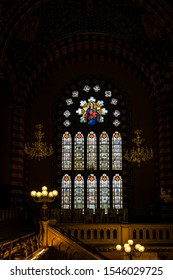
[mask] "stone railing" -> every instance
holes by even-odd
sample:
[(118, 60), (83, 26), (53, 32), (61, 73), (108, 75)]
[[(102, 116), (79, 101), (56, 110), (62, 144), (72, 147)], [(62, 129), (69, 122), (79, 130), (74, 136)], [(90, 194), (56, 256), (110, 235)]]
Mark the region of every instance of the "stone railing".
[[(45, 240), (45, 235), (43, 238), (43, 244), (44, 244), (50, 248), (54, 248), (56, 251), (56, 256), (54, 251), (54, 258), (57, 259), (81, 259), (85, 260), (91, 259), (95, 260), (104, 259), (104, 257), (100, 255), (95, 253), (92, 249), (83, 242), (79, 240), (72, 236), (68, 236), (68, 234), (62, 229), (57, 226), (53, 226), (47, 225), (48, 226), (47, 231), (47, 240)], [(43, 221), (44, 232), (46, 232), (45, 229), (46, 224)]]
[(19, 238), (14, 239), (7, 242), (0, 242), (0, 260), (5, 260), (24, 259), (28, 259), (30, 255), (31, 255), (37, 250), (40, 248), (40, 234), (32, 233), (28, 234)]
[(132, 224), (128, 223), (120, 224), (64, 224), (51, 224), (49, 220), (47, 239), (47, 243), (49, 247), (54, 248), (54, 259), (104, 259), (102, 258), (110, 259), (120, 259), (119, 253), (116, 250), (116, 245), (126, 243), (128, 239), (133, 239), (135, 243), (139, 243), (145, 246), (145, 251), (140, 258), (145, 259), (173, 259), (173, 224)]
[(151, 243), (154, 244), (173, 244), (173, 224), (151, 224), (153, 225), (147, 224), (132, 224), (130, 230), (130, 234), (132, 238), (133, 239), (137, 242), (140, 242), (142, 239), (142, 242), (149, 244)]
[(129, 239), (133, 239), (136, 242), (150, 244), (155, 244), (153, 243), (162, 244), (173, 244), (173, 224), (136, 224), (126, 223), (124, 224), (68, 224), (60, 225), (61, 229), (65, 231), (68, 236), (72, 236), (88, 244), (97, 243), (113, 244), (124, 243)]

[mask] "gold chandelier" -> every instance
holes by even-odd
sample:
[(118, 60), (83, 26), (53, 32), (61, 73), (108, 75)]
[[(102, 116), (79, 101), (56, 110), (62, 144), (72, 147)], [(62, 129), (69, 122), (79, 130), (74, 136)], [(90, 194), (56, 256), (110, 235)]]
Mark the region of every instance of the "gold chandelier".
[(33, 145), (30, 147), (29, 143), (25, 144), (24, 152), (32, 159), (36, 159), (37, 160), (43, 159), (53, 154), (53, 149), (51, 144), (48, 148), (47, 145), (44, 141), (43, 143), (42, 140), (44, 137), (44, 133), (42, 131), (43, 125), (39, 124), (38, 124), (34, 127), (38, 130), (34, 133), (35, 135), (35, 139), (36, 137), (37, 141), (31, 144)]
[(141, 147), (141, 145), (144, 140), (144, 138), (141, 138), (141, 136), (142, 130), (137, 129), (139, 130), (134, 131), (134, 134), (136, 134), (136, 137), (132, 139), (132, 143), (133, 142), (137, 145), (134, 147), (129, 151), (127, 150), (124, 156), (125, 159), (130, 162), (134, 164), (135, 163), (137, 163), (140, 168), (141, 162), (145, 162), (153, 158), (153, 152), (151, 148), (149, 149), (146, 147)]

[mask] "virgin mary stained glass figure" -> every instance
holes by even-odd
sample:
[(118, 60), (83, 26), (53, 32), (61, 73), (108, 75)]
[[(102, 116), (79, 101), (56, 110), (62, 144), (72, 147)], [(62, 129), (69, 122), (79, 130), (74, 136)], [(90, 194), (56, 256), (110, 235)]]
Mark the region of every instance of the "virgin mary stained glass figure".
[(104, 101), (102, 100), (98, 100), (96, 103), (96, 99), (94, 97), (90, 97), (88, 100), (88, 102), (85, 100), (81, 100), (80, 102), (80, 106), (83, 108), (78, 108), (78, 110), (76, 112), (77, 114), (82, 115), (80, 119), (80, 122), (84, 123), (88, 123), (90, 126), (94, 126), (96, 123), (100, 123), (104, 122), (104, 118), (103, 115), (107, 114), (108, 112), (104, 107), (103, 109)]
[(94, 107), (94, 102), (90, 102), (89, 104), (89, 108), (87, 109), (85, 114), (84, 115), (84, 119), (87, 121), (90, 126), (92, 126), (96, 124), (96, 122), (100, 122), (100, 114), (97, 109), (97, 108)]

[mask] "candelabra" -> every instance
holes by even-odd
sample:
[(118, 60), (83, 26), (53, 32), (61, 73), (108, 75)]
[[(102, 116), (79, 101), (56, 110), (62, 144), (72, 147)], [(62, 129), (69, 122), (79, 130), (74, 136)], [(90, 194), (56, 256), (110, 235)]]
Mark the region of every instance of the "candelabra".
[(139, 244), (134, 245), (134, 241), (132, 240), (128, 240), (123, 246), (119, 244), (117, 245), (116, 246), (116, 250), (120, 252), (120, 253), (124, 253), (128, 256), (129, 260), (132, 260), (134, 256), (135, 257), (140, 257), (143, 252), (144, 252), (145, 248), (145, 247)]
[(133, 142), (136, 144), (136, 147), (134, 147), (129, 151), (127, 150), (124, 156), (124, 158), (128, 161), (132, 163), (137, 163), (140, 168), (141, 162), (145, 162), (153, 158), (153, 152), (151, 148), (150, 147), (150, 151), (147, 147), (141, 147), (141, 145), (144, 140), (141, 136), (142, 131), (140, 130), (136, 130), (134, 133), (136, 134), (136, 138), (133, 138), (132, 141)]
[(43, 185), (42, 190), (41, 192), (38, 191), (37, 193), (35, 190), (31, 191), (30, 195), (31, 195), (36, 203), (42, 203), (42, 220), (47, 220), (48, 216), (48, 208), (47, 203), (53, 202), (58, 194), (58, 192), (59, 191), (55, 190), (49, 192), (48, 193), (47, 188), (48, 187), (44, 186)]
[(47, 147), (47, 144), (41, 141), (44, 137), (44, 133), (42, 131), (43, 125), (39, 124), (38, 124), (34, 127), (36, 127), (37, 131), (34, 133), (37, 140), (36, 142), (32, 143), (32, 147), (30, 147), (29, 143), (25, 144), (24, 152), (32, 159), (37, 159), (39, 160), (47, 157), (53, 154), (53, 149), (51, 144), (50, 147)]

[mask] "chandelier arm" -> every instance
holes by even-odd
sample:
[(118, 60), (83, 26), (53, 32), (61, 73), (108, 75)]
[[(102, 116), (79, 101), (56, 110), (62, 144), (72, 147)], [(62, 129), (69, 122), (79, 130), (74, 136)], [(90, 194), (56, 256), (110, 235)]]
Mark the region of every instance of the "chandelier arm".
[(37, 141), (31, 144), (31, 147), (28, 142), (27, 144), (26, 142), (25, 146), (24, 151), (31, 159), (35, 159), (40, 160), (49, 156), (53, 154), (54, 152), (51, 143), (49, 147), (48, 147), (46, 142), (44, 142), (43, 143), (42, 138), (44, 138), (44, 134), (41, 130), (43, 126), (40, 124), (38, 124), (35, 126), (37, 130), (34, 134), (35, 134), (35, 139), (36, 137)]
[(142, 130), (137, 130), (133, 133), (136, 134), (136, 138), (134, 138), (133, 137), (132, 142), (136, 144), (136, 148), (134, 145), (130, 151), (126, 150), (126, 152), (124, 156), (125, 159), (133, 164), (136, 163), (137, 163), (138, 166), (140, 166), (142, 162), (145, 162), (153, 158), (153, 150), (146, 147), (141, 147), (141, 145), (144, 140), (144, 138), (141, 138), (141, 136)]

